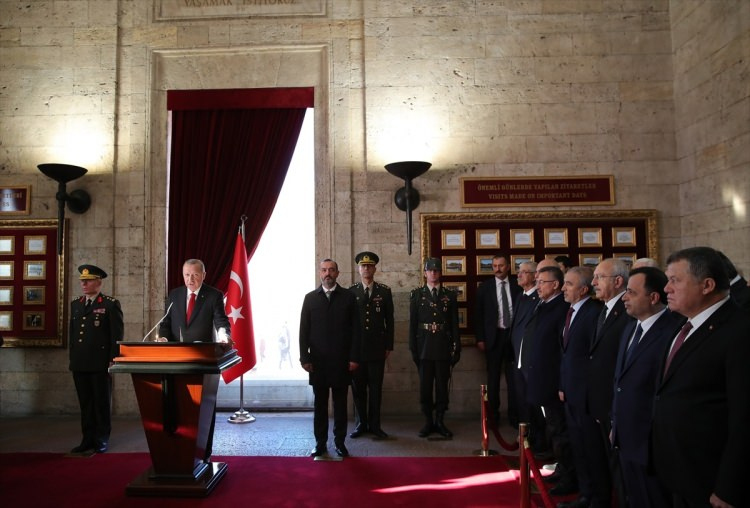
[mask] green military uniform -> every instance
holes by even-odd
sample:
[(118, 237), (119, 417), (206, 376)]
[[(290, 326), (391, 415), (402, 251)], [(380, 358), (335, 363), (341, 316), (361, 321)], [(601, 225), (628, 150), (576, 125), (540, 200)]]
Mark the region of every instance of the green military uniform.
[[(394, 308), (391, 289), (386, 285), (373, 281), (369, 289), (360, 281), (349, 288), (356, 296), (362, 332), (362, 348), (361, 359), (358, 369), (354, 371), (352, 378), (352, 394), (355, 407), (355, 429), (350, 437), (356, 438), (368, 431), (379, 437), (388, 437), (382, 429), (380, 416), (385, 363), (387, 352), (393, 350), (394, 340)], [(365, 251), (356, 255), (355, 260), (356, 265), (376, 265), (380, 258), (373, 252)]]
[[(444, 412), (448, 409), (449, 397), (448, 388), (451, 372), (451, 366), (458, 362), (461, 348), (458, 324), (457, 296), (455, 292), (440, 285), (433, 296), (431, 289), (426, 285), (411, 291), (410, 302), (409, 347), (414, 361), (418, 368), (420, 381), (420, 405), (427, 422), (419, 434), (423, 438), (435, 430), (447, 438), (452, 435), (443, 422)], [(425, 270), (440, 270), (440, 261), (431, 257), (425, 264)], [(436, 413), (433, 421), (433, 409)]]
[[(110, 406), (112, 386), (111, 376), (108, 372), (109, 364), (118, 353), (117, 341), (122, 341), (124, 332), (123, 315), (119, 301), (98, 292), (87, 305), (88, 298), (84, 295), (72, 301), (70, 307), (69, 338), (70, 347), (69, 356), (70, 361), (69, 368), (72, 372), (81, 411), (82, 443), (72, 450), (76, 453), (92, 451), (106, 452), (111, 429), (111, 410)], [(79, 269), (81, 281), (102, 279), (107, 276), (103, 270), (92, 265), (81, 265)]]

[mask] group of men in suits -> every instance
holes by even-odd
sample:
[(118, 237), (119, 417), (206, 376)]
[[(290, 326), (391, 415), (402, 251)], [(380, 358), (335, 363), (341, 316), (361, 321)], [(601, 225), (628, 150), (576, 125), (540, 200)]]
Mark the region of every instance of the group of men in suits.
[[(666, 273), (650, 263), (632, 269), (620, 259), (606, 259), (594, 268), (572, 266), (564, 274), (553, 260), (519, 265), (517, 282), (503, 269), (509, 259), (501, 254), (492, 261), (496, 277), (481, 284), (476, 297), (477, 338), (488, 364), (488, 392), (492, 417), (499, 422), (499, 368), (509, 357), (513, 375), (508, 377), (508, 399), (515, 397), (515, 410), (508, 413), (530, 424), (530, 442), (537, 455), (549, 446), (557, 463), (556, 472), (546, 479), (554, 485), (551, 494), (580, 494), (560, 507), (609, 507), (613, 505), (637, 507), (746, 506), (750, 497), (742, 485), (742, 459), (750, 453), (750, 440), (744, 428), (750, 420), (750, 370), (743, 366), (750, 351), (749, 287), (722, 253), (706, 246), (676, 251), (667, 261)], [(503, 299), (503, 290), (507, 295), (516, 294), (508, 306)], [(529, 274), (535, 270), (535, 284), (529, 284)], [(502, 315), (511, 314), (510, 327)], [(505, 346), (503, 353), (490, 349)]]

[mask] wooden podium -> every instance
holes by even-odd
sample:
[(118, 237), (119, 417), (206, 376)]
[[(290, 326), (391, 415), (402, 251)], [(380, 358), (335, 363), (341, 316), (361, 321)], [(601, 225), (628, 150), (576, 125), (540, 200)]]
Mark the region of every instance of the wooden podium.
[(114, 359), (114, 365), (108, 370), (112, 373), (131, 373), (145, 433), (149, 448), (152, 466), (127, 486), (125, 494), (137, 496), (203, 497), (209, 494), (226, 473), (227, 463), (205, 461), (205, 451), (212, 432), (220, 372), (242, 361), (230, 344), (207, 342), (182, 343), (178, 342), (119, 342), (121, 355)]

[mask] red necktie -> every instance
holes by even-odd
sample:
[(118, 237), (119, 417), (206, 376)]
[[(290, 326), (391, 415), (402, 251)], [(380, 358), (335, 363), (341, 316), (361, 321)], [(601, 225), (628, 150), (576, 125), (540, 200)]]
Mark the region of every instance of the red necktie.
[(186, 323), (189, 323), (194, 308), (196, 295), (194, 292), (191, 292), (190, 297), (187, 308), (186, 317)]
[(692, 328), (692, 324), (688, 321), (681, 329), (675, 341), (667, 358), (663, 373), (664, 378), (668, 371), (670, 365), (676, 353), (680, 348), (683, 344), (688, 334)]
[(564, 347), (567, 347), (569, 330), (572, 317), (574, 309), (572, 305), (568, 310), (566, 318), (565, 325), (563, 333), (563, 343)]

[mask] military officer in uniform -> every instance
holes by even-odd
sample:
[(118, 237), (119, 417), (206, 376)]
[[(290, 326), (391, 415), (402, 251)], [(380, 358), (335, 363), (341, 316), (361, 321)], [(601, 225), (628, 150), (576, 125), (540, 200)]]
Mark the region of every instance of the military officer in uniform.
[(386, 438), (387, 434), (382, 430), (380, 415), (385, 362), (393, 349), (394, 337), (394, 310), (391, 290), (388, 286), (374, 281), (374, 276), (379, 258), (374, 252), (365, 251), (356, 255), (355, 259), (361, 280), (349, 288), (356, 296), (362, 330), (362, 350), (359, 368), (354, 371), (352, 378), (352, 394), (355, 407), (355, 429), (349, 436), (356, 439), (367, 431), (379, 438)]
[(119, 301), (101, 293), (102, 279), (107, 277), (106, 271), (89, 264), (78, 267), (82, 295), (71, 302), (69, 329), (70, 353), (70, 364), (81, 412), (82, 442), (70, 452), (76, 454), (103, 453), (107, 451), (111, 427), (111, 403), (112, 379), (107, 369), (118, 352), (117, 341), (122, 341), (124, 332), (123, 315)]
[(425, 418), (425, 425), (419, 432), (419, 437), (426, 437), (434, 431), (447, 438), (452, 437), (452, 432), (444, 425), (444, 414), (448, 408), (449, 398), (448, 388), (452, 368), (460, 359), (460, 338), (458, 328), (458, 318), (457, 297), (455, 291), (443, 287), (440, 282), (442, 269), (440, 260), (436, 258), (428, 258), (424, 264), (425, 285), (410, 292), (409, 346), (413, 360), (417, 366), (420, 380), (420, 405)]

